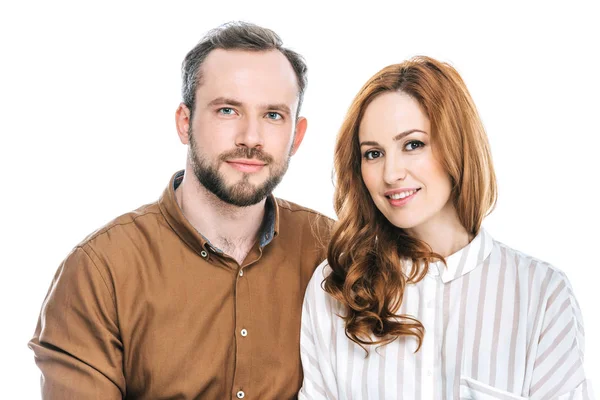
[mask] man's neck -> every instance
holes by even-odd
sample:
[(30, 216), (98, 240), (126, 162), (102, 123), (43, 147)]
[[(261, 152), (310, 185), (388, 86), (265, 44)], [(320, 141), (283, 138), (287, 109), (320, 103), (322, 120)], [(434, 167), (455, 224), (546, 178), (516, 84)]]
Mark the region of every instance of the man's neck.
[(195, 229), (211, 242), (211, 244), (221, 250), (234, 259), (241, 265), (259, 236), (265, 212), (265, 200), (249, 207), (239, 207), (224, 202), (200, 184), (193, 174), (186, 173), (181, 183), (175, 192), (175, 198), (184, 215)]

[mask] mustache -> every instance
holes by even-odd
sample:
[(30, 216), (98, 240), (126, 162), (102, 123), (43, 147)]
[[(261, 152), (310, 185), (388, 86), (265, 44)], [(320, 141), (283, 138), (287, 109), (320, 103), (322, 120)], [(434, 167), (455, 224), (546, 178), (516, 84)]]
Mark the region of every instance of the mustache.
[(247, 158), (248, 159), (257, 159), (267, 164), (273, 163), (273, 157), (268, 154), (257, 148), (240, 147), (233, 150), (223, 153), (219, 157), (220, 162), (225, 162), (231, 159)]

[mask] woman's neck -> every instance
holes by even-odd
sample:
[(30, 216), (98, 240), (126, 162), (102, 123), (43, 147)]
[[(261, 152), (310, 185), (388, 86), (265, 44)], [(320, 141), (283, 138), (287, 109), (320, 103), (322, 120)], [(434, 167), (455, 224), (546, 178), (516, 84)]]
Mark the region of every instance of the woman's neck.
[(469, 244), (473, 237), (464, 227), (460, 222), (453, 206), (447, 205), (449, 209), (445, 209), (432, 219), (416, 227), (405, 229), (408, 234), (427, 243), (431, 248), (433, 252), (437, 253), (445, 258), (457, 252)]

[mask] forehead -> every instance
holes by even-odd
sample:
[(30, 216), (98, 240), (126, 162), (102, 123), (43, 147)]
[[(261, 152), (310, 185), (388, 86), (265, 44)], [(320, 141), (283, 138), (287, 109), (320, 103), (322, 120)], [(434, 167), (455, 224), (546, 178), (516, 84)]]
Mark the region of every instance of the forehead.
[(386, 137), (391, 138), (401, 132), (412, 129), (418, 129), (426, 132), (430, 132), (430, 123), (428, 118), (421, 108), (418, 102), (410, 96), (402, 92), (394, 91), (390, 91), (379, 95), (368, 105), (365, 111), (359, 127), (359, 137), (363, 140), (367, 139), (380, 140)]
[(198, 99), (202, 97), (209, 101), (216, 97), (223, 97), (232, 98), (249, 103), (258, 102), (262, 104), (279, 103), (287, 104), (293, 109), (297, 100), (299, 87), (295, 73), (290, 63), (284, 55), (278, 50), (262, 51), (251, 51), (215, 49), (209, 53), (201, 68), (201, 82), (197, 90)]

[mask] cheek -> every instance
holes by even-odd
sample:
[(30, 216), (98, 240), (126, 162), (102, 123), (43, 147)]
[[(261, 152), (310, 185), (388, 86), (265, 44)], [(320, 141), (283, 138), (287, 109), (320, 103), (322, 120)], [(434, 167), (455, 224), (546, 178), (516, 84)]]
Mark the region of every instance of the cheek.
[(234, 121), (218, 121), (220, 120), (206, 118), (200, 121), (194, 121), (193, 127), (195, 139), (204, 152), (229, 150), (234, 147), (235, 140), (236, 124)]
[(363, 163), (361, 167), (361, 173), (363, 181), (369, 192), (371, 193), (375, 192), (378, 185), (378, 175), (376, 169), (372, 166), (368, 166)]
[(433, 184), (437, 186), (447, 181), (449, 185), (449, 179), (441, 164), (434, 158), (432, 154), (427, 154), (427, 156), (415, 160), (411, 167), (412, 171), (425, 183)]
[(443, 168), (439, 162), (435, 162), (428, 164), (427, 173), (427, 177), (429, 184), (436, 192), (440, 197), (447, 201), (447, 198), (450, 194), (452, 186), (450, 177), (447, 173)]
[(288, 151), (291, 146), (293, 142), (294, 133), (294, 129), (289, 124), (281, 125), (275, 125), (266, 123), (262, 128), (262, 132), (265, 136), (265, 145), (267, 148), (271, 148), (278, 152), (284, 152)]
[(430, 174), (432, 175), (440, 187), (449, 190), (451, 186), (450, 178), (447, 172), (443, 168), (441, 164), (435, 161), (432, 166)]

